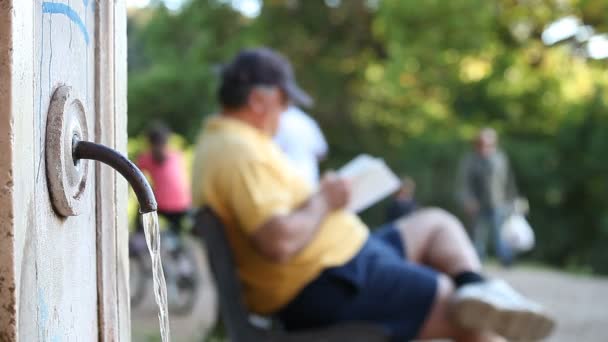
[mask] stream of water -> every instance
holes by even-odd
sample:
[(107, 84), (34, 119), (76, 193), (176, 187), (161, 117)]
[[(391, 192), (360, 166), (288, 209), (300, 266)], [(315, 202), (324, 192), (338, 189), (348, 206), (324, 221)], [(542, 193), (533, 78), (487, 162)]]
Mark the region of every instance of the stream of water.
[(156, 302), (159, 308), (159, 320), (161, 336), (163, 342), (170, 342), (170, 336), (169, 314), (168, 310), (166, 283), (162, 266), (160, 251), (160, 242), (161, 238), (157, 212), (153, 211), (142, 215), (145, 236), (148, 248), (151, 256), (153, 277), (154, 294)]

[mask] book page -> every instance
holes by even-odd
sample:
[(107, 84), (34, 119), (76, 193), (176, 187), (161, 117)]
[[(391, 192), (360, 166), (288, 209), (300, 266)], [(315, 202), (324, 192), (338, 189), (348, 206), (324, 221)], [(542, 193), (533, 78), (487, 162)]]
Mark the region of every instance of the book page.
[(339, 170), (338, 174), (351, 182), (352, 196), (347, 208), (357, 213), (364, 210), (398, 190), (400, 183), (399, 179), (381, 159), (376, 158), (363, 154), (354, 159)]

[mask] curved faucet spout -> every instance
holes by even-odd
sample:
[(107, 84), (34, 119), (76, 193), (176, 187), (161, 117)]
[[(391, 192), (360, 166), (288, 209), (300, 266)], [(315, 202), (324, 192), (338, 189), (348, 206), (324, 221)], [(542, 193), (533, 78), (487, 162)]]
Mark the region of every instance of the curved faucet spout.
[(133, 189), (139, 202), (141, 214), (157, 210), (157, 204), (151, 188), (143, 173), (133, 163), (120, 153), (103, 145), (85, 141), (73, 141), (73, 158), (75, 161), (81, 159), (89, 159), (98, 161), (108, 165), (120, 173), (129, 183)]

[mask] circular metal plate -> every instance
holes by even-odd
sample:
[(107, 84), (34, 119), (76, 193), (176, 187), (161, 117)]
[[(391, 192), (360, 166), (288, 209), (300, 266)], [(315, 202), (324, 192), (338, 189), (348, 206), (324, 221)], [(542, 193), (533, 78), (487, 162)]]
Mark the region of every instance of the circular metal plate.
[(75, 216), (79, 214), (81, 209), (88, 171), (87, 161), (74, 161), (72, 155), (73, 141), (78, 140), (88, 140), (88, 131), (84, 106), (80, 100), (74, 95), (71, 86), (61, 86), (54, 93), (50, 103), (47, 119), (46, 136), (46, 166), (48, 185), (52, 203), (56, 212), (63, 216)]

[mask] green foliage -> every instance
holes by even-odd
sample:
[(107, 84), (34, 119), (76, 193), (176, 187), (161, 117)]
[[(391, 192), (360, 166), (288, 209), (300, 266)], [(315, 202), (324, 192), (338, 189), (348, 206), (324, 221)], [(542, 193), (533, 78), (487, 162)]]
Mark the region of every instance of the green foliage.
[(211, 1), (195, 1), (186, 6), (181, 14), (173, 14), (162, 6), (133, 13), (129, 18), (129, 31), (130, 60), (134, 59), (129, 68), (129, 133), (138, 133), (145, 129), (149, 122), (155, 118), (171, 123), (171, 127), (191, 140), (196, 136), (201, 119), (206, 115), (216, 110), (215, 91), (217, 84), (216, 74), (220, 64), (246, 42), (245, 36), (239, 35), (239, 39), (235, 39), (240, 30), (241, 17), (228, 6)]
[[(608, 273), (608, 255), (603, 248), (608, 242), (608, 215), (604, 209), (608, 196), (606, 180), (608, 141), (607, 93), (608, 73), (604, 62), (588, 62), (572, 55), (567, 45), (547, 48), (540, 41), (540, 33), (549, 22), (564, 15), (575, 14), (599, 30), (608, 30), (606, 0), (534, 1), (510, 1), (456, 0), (452, 1), (356, 0), (341, 1), (339, 7), (329, 7), (321, 0), (266, 0), (260, 16), (253, 19), (244, 17), (222, 0), (192, 0), (180, 12), (172, 13), (161, 6), (132, 12), (129, 19), (129, 134), (138, 135), (152, 119), (162, 118), (192, 143), (204, 116), (217, 110), (215, 99), (218, 66), (244, 46), (266, 45), (281, 51), (293, 61), (299, 81), (317, 100), (311, 112), (324, 128), (331, 147), (331, 156), (324, 167), (337, 167), (359, 153), (365, 152), (383, 157), (396, 171), (407, 173), (416, 179), (419, 200), (424, 204), (441, 206), (457, 211), (453, 198), (453, 180), (459, 159), (478, 128), (489, 124), (500, 131), (503, 146), (511, 157), (521, 191), (530, 201), (532, 209), (530, 219), (538, 235), (538, 248), (528, 257), (563, 267), (591, 269), (596, 272)], [(383, 218), (383, 208), (379, 205), (363, 215), (370, 224), (380, 224)]]

